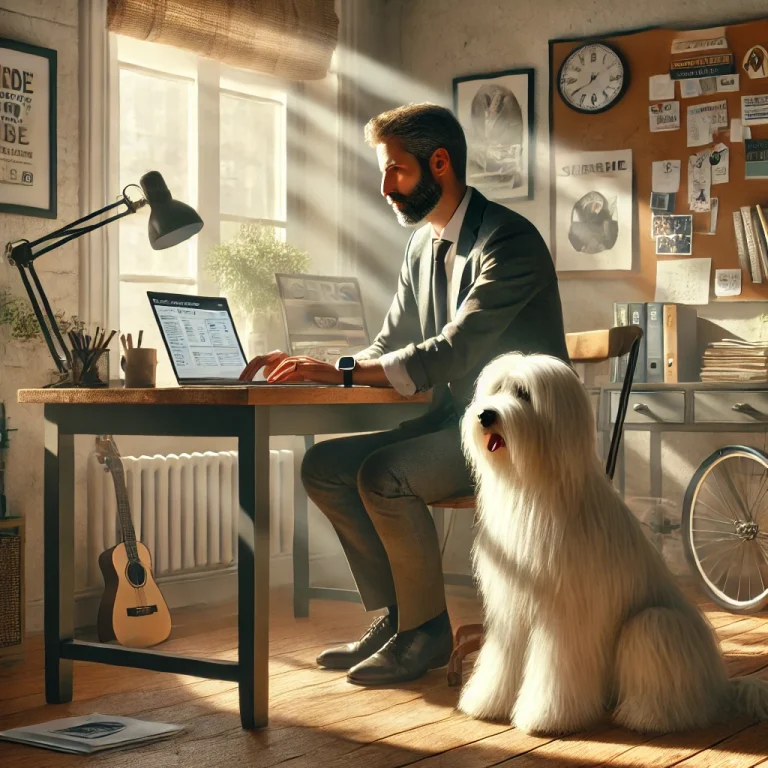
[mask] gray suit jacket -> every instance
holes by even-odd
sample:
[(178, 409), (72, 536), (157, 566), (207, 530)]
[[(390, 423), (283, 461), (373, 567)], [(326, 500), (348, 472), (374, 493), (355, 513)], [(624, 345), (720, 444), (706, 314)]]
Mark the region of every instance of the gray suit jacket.
[(457, 253), (467, 259), (462, 275), (455, 318), (440, 331), (435, 329), (431, 290), (433, 277), (432, 228), (429, 224), (415, 231), (408, 243), (396, 293), (381, 330), (370, 347), (355, 356), (359, 359), (375, 359), (388, 352), (403, 349), (406, 369), (419, 391), (435, 389), (430, 420), (440, 424), (457, 420), (471, 401), (476, 380), (484, 366), (497, 356), (510, 351), (546, 353), (568, 361), (558, 283), (551, 255), (537, 229), (526, 218), (489, 200), (473, 188), (457, 246)]

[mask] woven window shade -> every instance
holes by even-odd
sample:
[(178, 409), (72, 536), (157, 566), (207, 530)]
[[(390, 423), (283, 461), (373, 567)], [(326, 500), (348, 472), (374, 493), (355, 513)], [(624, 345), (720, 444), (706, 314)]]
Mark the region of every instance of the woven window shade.
[(337, 40), (338, 20), (334, 10), (334, 0), (108, 0), (108, 27), (110, 31), (147, 41), (170, 45), (234, 66), (292, 80), (313, 80), (323, 78), (327, 73)]

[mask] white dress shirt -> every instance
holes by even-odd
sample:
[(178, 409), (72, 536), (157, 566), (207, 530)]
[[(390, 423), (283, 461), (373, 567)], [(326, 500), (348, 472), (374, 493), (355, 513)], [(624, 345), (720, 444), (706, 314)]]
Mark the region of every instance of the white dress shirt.
[[(468, 187), (465, 195), (450, 220), (442, 231), (438, 232), (433, 228), (433, 240), (442, 239), (450, 241), (451, 245), (445, 257), (445, 266), (447, 282), (447, 317), (449, 323), (454, 319), (461, 278), (467, 257), (456, 253), (458, 241), (471, 194), (472, 188)], [(416, 388), (407, 371), (403, 357), (403, 350), (396, 350), (380, 357), (379, 361), (390, 384), (402, 395), (409, 396), (415, 394)], [(443, 329), (436, 329), (439, 336)]]

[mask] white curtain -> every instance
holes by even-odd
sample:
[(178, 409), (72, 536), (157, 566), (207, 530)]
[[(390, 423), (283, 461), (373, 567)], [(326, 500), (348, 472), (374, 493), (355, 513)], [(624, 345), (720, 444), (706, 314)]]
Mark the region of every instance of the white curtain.
[[(118, 177), (119, 120), (113, 119), (118, 113), (117, 70), (113, 36), (107, 31), (107, 0), (79, 0), (80, 33), (80, 209), (82, 217), (116, 200), (119, 194)], [(90, 326), (117, 328), (119, 315), (118, 294), (118, 225), (112, 223), (80, 238), (80, 292), (79, 315)]]

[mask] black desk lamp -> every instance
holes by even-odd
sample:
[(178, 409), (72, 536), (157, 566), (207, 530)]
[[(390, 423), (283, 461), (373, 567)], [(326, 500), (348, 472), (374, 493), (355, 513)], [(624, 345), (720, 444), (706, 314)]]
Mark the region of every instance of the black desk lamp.
[[(65, 375), (71, 370), (72, 362), (71, 357), (33, 264), (38, 257), (68, 242), (136, 211), (148, 203), (151, 210), (148, 226), (149, 241), (153, 250), (161, 250), (181, 243), (199, 232), (203, 226), (203, 221), (193, 208), (173, 198), (160, 173), (156, 171), (150, 171), (139, 180), (144, 196), (136, 201), (130, 200), (126, 194), (127, 186), (119, 200), (32, 242), (21, 240), (6, 244), (6, 255), (10, 264), (18, 267), (22, 280), (47, 345), (59, 372)], [(84, 226), (78, 226), (123, 204), (128, 209), (95, 223)]]

